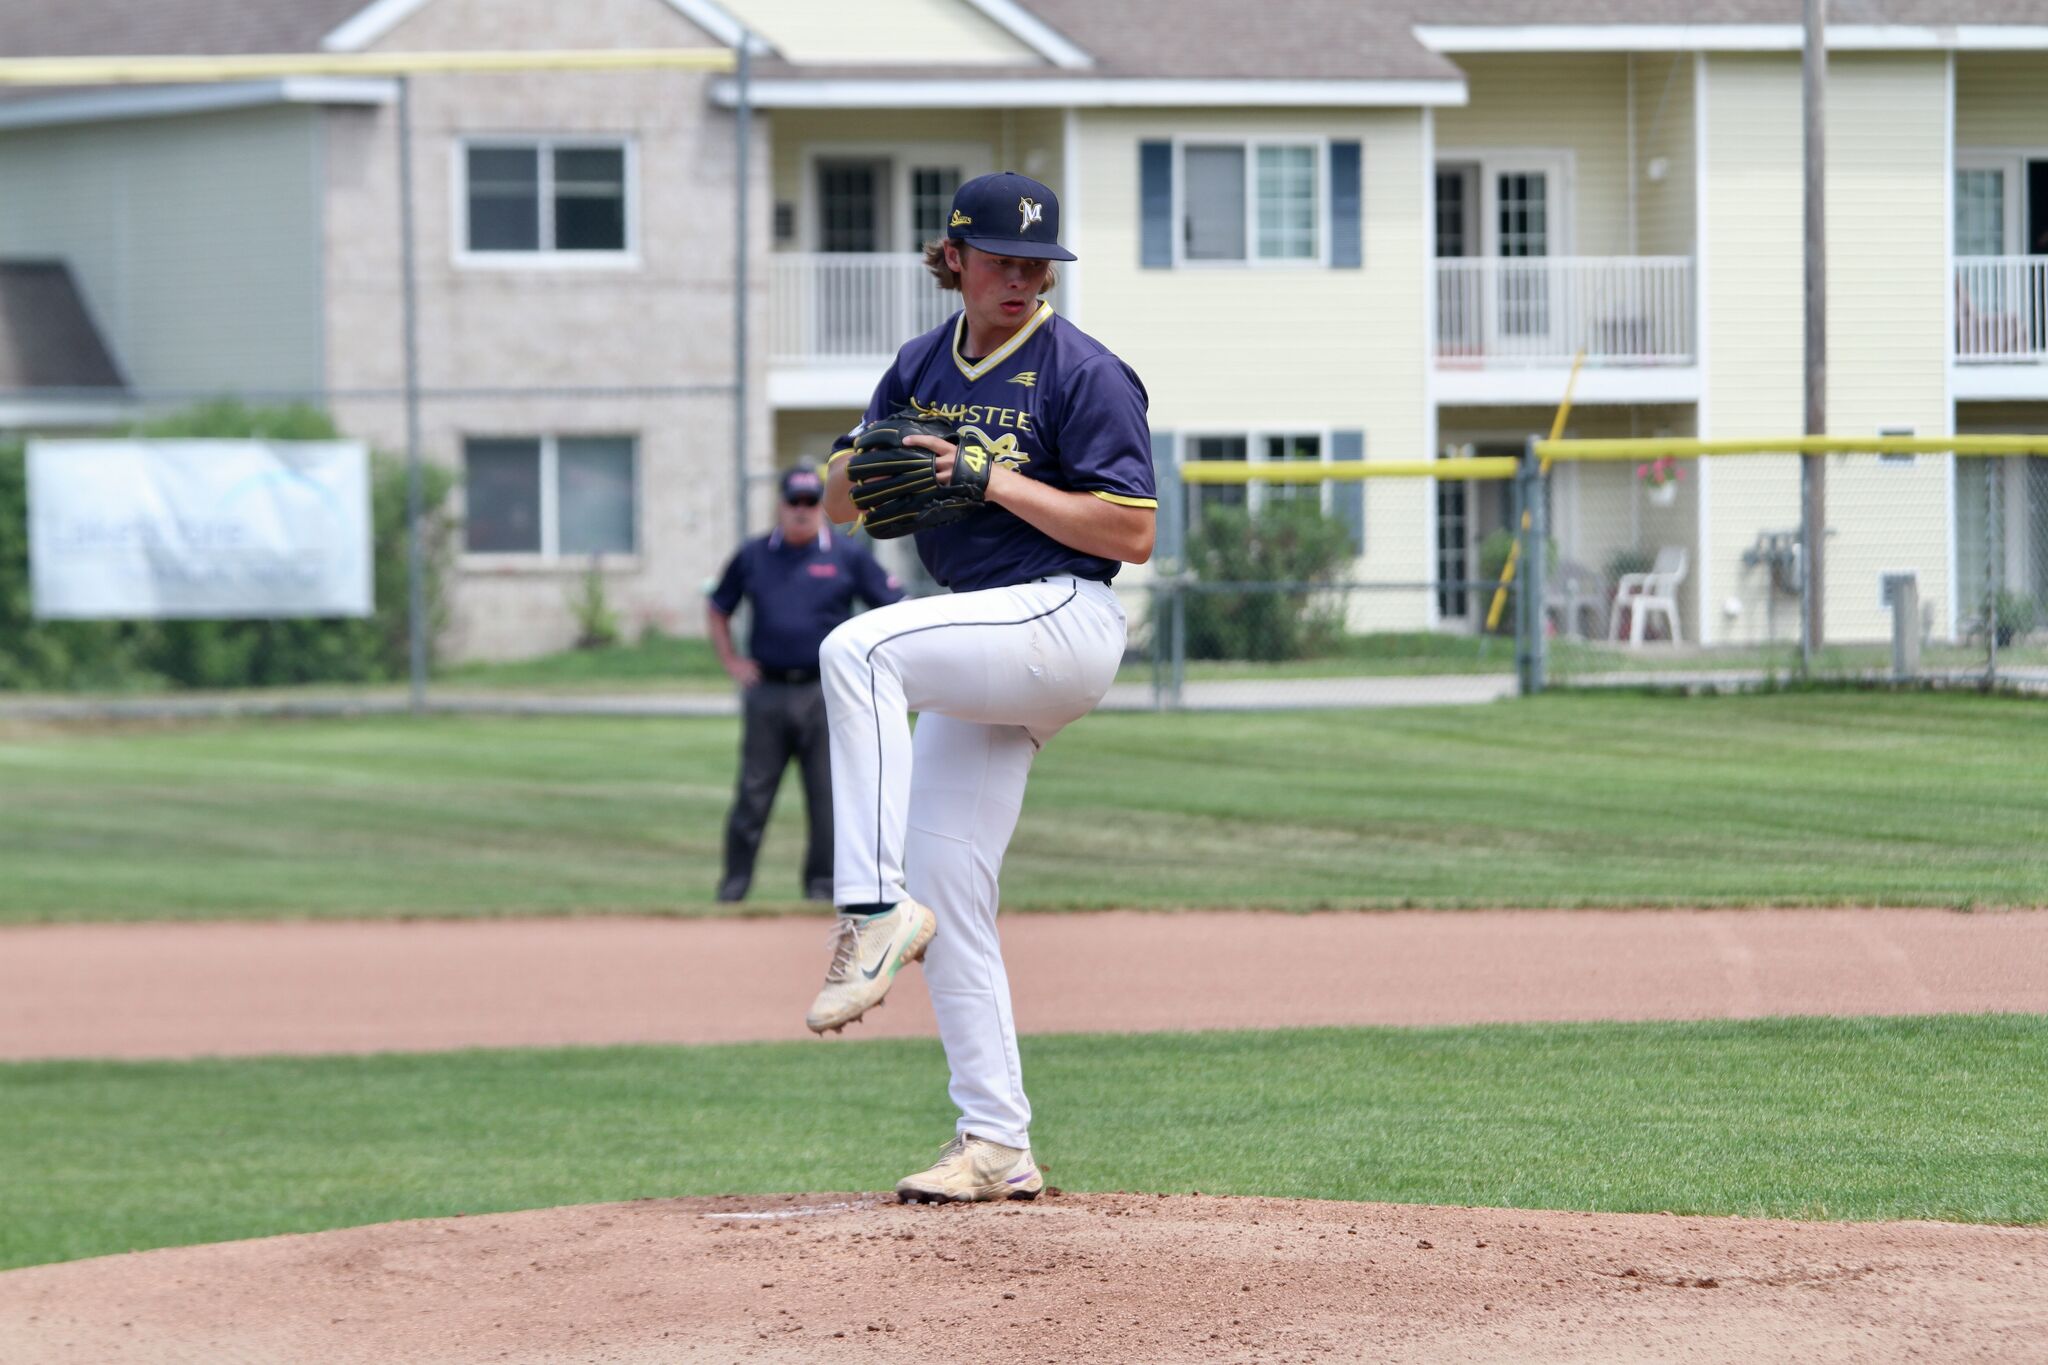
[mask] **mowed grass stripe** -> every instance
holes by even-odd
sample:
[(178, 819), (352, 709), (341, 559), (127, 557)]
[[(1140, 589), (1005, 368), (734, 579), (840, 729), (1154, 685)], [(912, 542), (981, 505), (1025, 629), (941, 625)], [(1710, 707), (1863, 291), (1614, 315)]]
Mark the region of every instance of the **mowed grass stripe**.
[[(1474, 708), (1254, 714), (1098, 715), (1077, 723), (1039, 758), (1003, 883), (1008, 908), (1913, 904), (2048, 906), (2048, 733), (2038, 703), (1965, 695), (1804, 694), (1710, 699), (1567, 695)], [(710, 913), (738, 741), (733, 720), (455, 717), (248, 722), (95, 732), (45, 731), (0, 739), (0, 920), (579, 913), (595, 911)], [(757, 903), (795, 905), (803, 817), (792, 780), (771, 827), (756, 883)]]
[[(1504, 1206), (1849, 1219), (1914, 1218), (2021, 1223), (2048, 1222), (2048, 1166), (2039, 1156), (2048, 1121), (2048, 1016), (1942, 1016), (1913, 1018), (1030, 1037), (1023, 1041), (1040, 1157), (1059, 1186)], [(952, 1130), (943, 1059), (933, 1042), (878, 1042), (491, 1052), (169, 1063), (27, 1063), (0, 1066), (0, 1266), (396, 1219), (683, 1194), (883, 1188), (923, 1163)]]

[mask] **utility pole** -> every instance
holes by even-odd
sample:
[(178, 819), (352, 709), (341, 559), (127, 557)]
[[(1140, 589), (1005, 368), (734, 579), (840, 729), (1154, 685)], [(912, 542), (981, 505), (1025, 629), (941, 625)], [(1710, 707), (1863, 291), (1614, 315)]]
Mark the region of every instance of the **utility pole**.
[(737, 80), (735, 168), (736, 199), (735, 228), (734, 411), (733, 415), (734, 447), (735, 546), (745, 544), (748, 528), (749, 480), (748, 443), (748, 315), (750, 307), (749, 274), (749, 189), (752, 118), (750, 79), (750, 53), (754, 35), (742, 28), (737, 45)]
[[(1804, 152), (1805, 432), (1815, 437), (1826, 433), (1825, 143), (1826, 0), (1804, 0), (1804, 47), (1802, 69)], [(1803, 673), (1812, 674), (1815, 653), (1825, 639), (1823, 603), (1826, 579), (1823, 569), (1826, 531), (1825, 456), (1805, 455), (1801, 467), (1804, 608), (1801, 635)]]

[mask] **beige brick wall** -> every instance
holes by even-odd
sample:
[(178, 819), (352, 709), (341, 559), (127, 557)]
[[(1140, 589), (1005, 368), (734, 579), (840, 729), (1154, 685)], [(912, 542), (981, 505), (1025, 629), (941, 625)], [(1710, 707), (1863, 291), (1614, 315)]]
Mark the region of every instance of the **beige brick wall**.
[[(629, 434), (638, 440), (638, 553), (608, 573), (612, 599), (629, 627), (700, 630), (699, 591), (736, 544), (732, 395), (732, 289), (735, 149), (731, 116), (709, 103), (706, 75), (670, 72), (536, 73), (413, 78), (413, 144), (421, 381), (427, 389), (501, 389), (509, 396), (428, 401), (421, 412), (425, 458), (457, 466), (464, 435)], [(456, 160), (462, 136), (612, 134), (631, 138), (637, 160), (637, 263), (623, 268), (479, 268), (455, 260)], [(338, 390), (396, 390), (402, 382), (395, 110), (331, 113), (326, 120), (327, 382)], [(382, 50), (711, 46), (711, 40), (658, 0), (584, 0), (572, 7), (531, 0), (436, 0), (385, 37)], [(567, 601), (586, 566), (469, 562), (456, 577), (444, 653), (455, 658), (515, 657), (564, 647), (575, 632)], [(765, 336), (769, 128), (759, 119), (752, 154), (752, 334)], [(404, 444), (403, 405), (381, 396), (338, 404), (344, 426), (395, 450)], [(758, 364), (749, 372), (752, 465), (766, 473), (774, 439)], [(691, 388), (701, 393), (598, 396), (558, 390)], [(766, 527), (770, 499), (757, 485), (750, 526)]]

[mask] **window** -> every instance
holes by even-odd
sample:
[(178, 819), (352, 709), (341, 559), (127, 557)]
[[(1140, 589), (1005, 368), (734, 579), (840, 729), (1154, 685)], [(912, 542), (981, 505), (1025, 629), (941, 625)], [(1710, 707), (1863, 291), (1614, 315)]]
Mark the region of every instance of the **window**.
[(628, 145), (618, 141), (493, 140), (467, 143), (464, 149), (460, 253), (471, 257), (604, 259), (627, 256), (632, 248), (630, 217), (632, 161)]
[[(1206, 510), (1211, 507), (1245, 507), (1248, 501), (1249, 485), (1188, 485), (1187, 490), (1189, 527), (1199, 527)], [(1242, 462), (1247, 459), (1248, 438), (1241, 436), (1199, 436), (1189, 438), (1186, 457), (1190, 462), (1221, 460)]]
[(1955, 174), (1955, 251), (1958, 256), (1994, 256), (2006, 254), (2006, 172), (2002, 169), (1958, 168)]
[(831, 253), (873, 253), (885, 250), (886, 194), (889, 181), (889, 165), (886, 161), (820, 160), (817, 168), (820, 223), (820, 250)]
[(1187, 261), (1320, 262), (1323, 254), (1323, 156), (1319, 145), (1307, 143), (1224, 143), (1181, 146), (1181, 259)]
[[(1263, 460), (1268, 463), (1299, 462), (1321, 463), (1323, 455), (1321, 434), (1297, 434), (1293, 435), (1268, 435), (1261, 438)], [(1268, 503), (1281, 501), (1302, 500), (1320, 502), (1326, 485), (1321, 483), (1295, 484), (1261, 484), (1262, 498)]]
[(954, 166), (915, 166), (910, 172), (913, 248), (946, 235), (952, 200), (963, 179), (961, 168)]
[(1467, 613), (1467, 541), (1469, 532), (1467, 510), (1468, 485), (1461, 480), (1443, 479), (1437, 482), (1436, 514), (1437, 530), (1436, 572), (1438, 614), (1445, 619), (1463, 619)]
[(629, 436), (470, 438), (465, 443), (465, 548), (468, 553), (526, 555), (547, 558), (634, 554), (636, 548), (635, 443)]
[[(1220, 460), (1257, 463), (1324, 462), (1327, 443), (1322, 432), (1299, 433), (1262, 433), (1189, 436), (1184, 449), (1184, 459), (1189, 462)], [(1328, 484), (1320, 481), (1306, 484), (1264, 483), (1187, 486), (1189, 528), (1198, 528), (1207, 508), (1223, 506), (1246, 508), (1254, 514), (1278, 502), (1298, 500), (1312, 502), (1328, 512)]]

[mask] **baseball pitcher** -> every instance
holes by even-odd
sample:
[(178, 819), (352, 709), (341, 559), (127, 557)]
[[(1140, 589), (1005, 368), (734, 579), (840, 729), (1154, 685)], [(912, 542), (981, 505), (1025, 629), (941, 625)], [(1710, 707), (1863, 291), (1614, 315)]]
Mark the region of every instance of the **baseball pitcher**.
[(1056, 281), (1051, 262), (1076, 259), (1058, 243), (1059, 204), (1047, 186), (1007, 172), (967, 181), (955, 194), (947, 237), (925, 247), (938, 287), (961, 291), (963, 308), (941, 326), (907, 342), (830, 464), (824, 506), (837, 522), (860, 518), (875, 537), (914, 535), (921, 562), (949, 593), (879, 607), (836, 628), (821, 649), (834, 793), (834, 899), (839, 912), (830, 967), (807, 1021), (813, 1031), (841, 1030), (882, 1000), (903, 964), (922, 958), (961, 1118), (936, 1165), (897, 1184), (904, 1202), (1033, 1198), (1044, 1186), (1029, 1149), (1030, 1106), (1024, 1092), (1010, 994), (996, 929), (1001, 861), (1019, 815), (1032, 757), (1061, 729), (1096, 706), (1113, 679), (1125, 648), (1126, 619), (1109, 584), (1121, 565), (1150, 558), (1156, 506), (1144, 388), (1131, 368), (1040, 300)]

